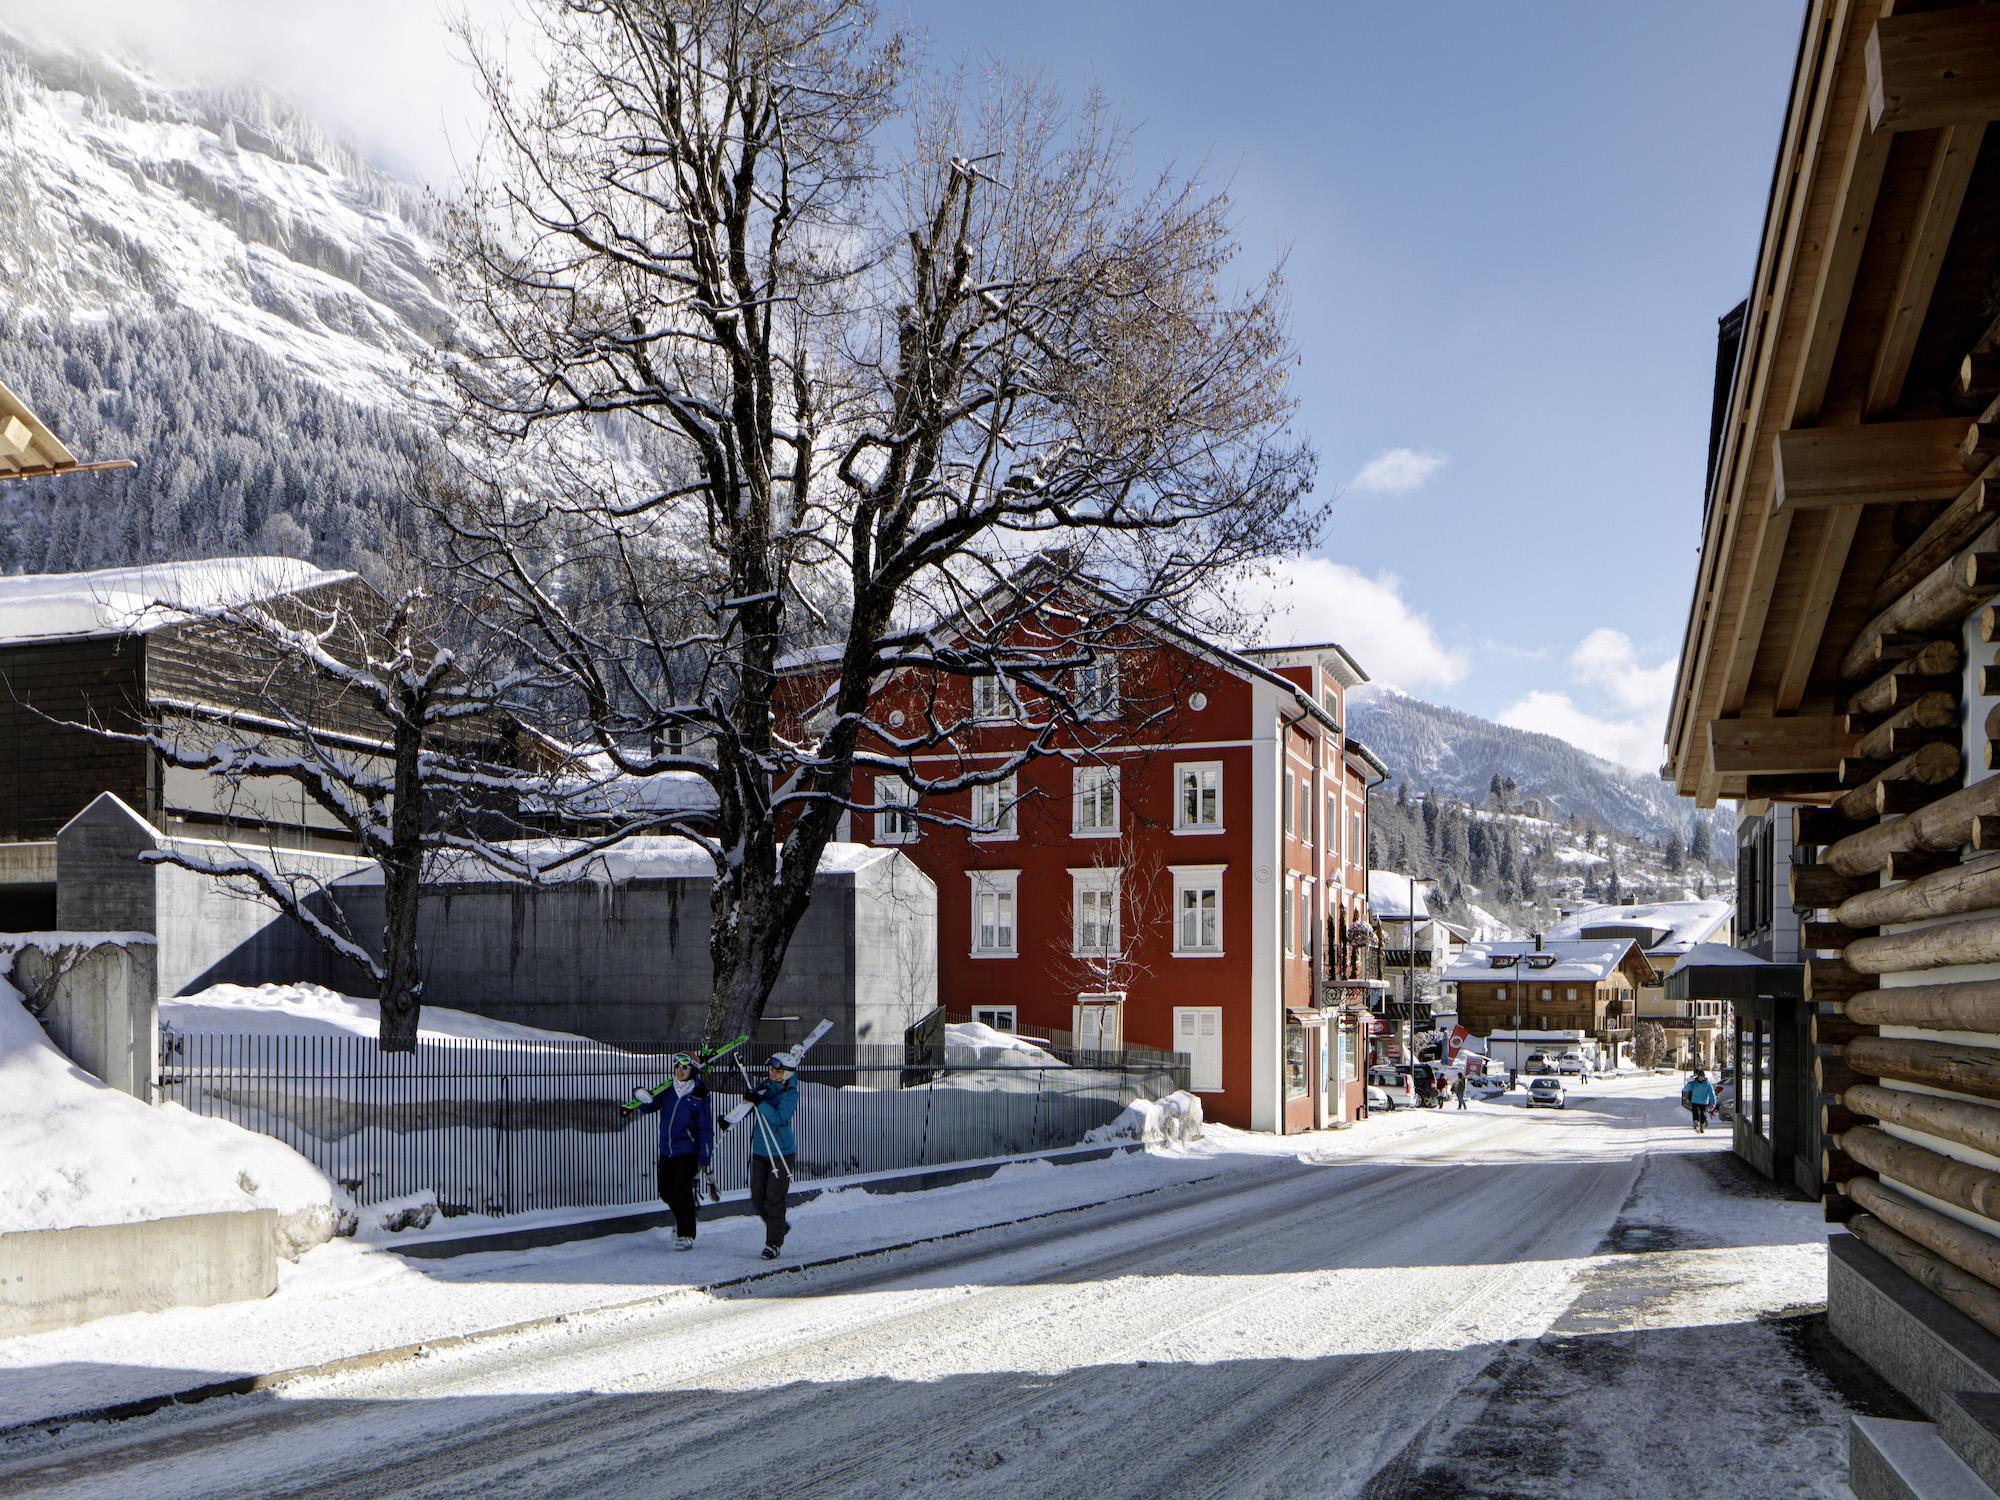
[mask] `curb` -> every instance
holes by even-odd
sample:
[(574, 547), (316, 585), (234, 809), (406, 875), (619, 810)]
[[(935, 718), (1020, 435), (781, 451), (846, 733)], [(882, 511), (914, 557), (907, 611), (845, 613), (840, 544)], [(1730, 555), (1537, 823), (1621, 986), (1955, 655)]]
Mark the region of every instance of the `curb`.
[(953, 1241), (992, 1230), (1052, 1219), (1213, 1181), (1224, 1173), (1218, 1172), (1096, 1201), (767, 1269), (649, 1294), (639, 1298), (537, 1317), (493, 1328), (443, 1336), (267, 1373), (235, 1376), (146, 1397), (0, 1426), (0, 1444), (36, 1433), (54, 1434), (74, 1424), (130, 1420), (174, 1406), (191, 1405), (214, 1398), (268, 1391), (299, 1380), (380, 1367), (416, 1357), (565, 1324), (598, 1314), (633, 1311), (661, 1305), (692, 1294), (726, 1290), (811, 1271), (876, 1258), (907, 1249)]
[[(524, 1250), (669, 1226), (672, 1216), (662, 1207), (554, 1225), (494, 1230), (399, 1244), (376, 1241), (377, 1247), (411, 1259), (444, 1259), (465, 1255)], [(989, 1178), (1006, 1167), (1045, 1161), (1058, 1166), (1102, 1160), (1143, 1150), (1143, 1141), (1053, 1151), (976, 1163), (914, 1169), (896, 1173), (828, 1180), (792, 1190), (788, 1202), (796, 1207), (828, 1192), (859, 1190), (881, 1194), (921, 1191)], [(701, 1204), (701, 1221), (746, 1216), (752, 1211), (747, 1196), (733, 1193), (722, 1202)]]

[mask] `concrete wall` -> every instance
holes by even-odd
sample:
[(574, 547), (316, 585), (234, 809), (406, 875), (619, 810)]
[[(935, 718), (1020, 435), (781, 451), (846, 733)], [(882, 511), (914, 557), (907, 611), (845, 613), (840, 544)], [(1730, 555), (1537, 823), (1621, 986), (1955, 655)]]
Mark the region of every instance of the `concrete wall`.
[[(427, 1003), (611, 1041), (685, 1041), (700, 1036), (709, 994), (709, 881), (704, 877), (579, 880), (535, 889), (502, 882), (462, 882), (439, 888), (426, 899), (419, 925)], [(936, 892), (929, 879), (898, 853), (853, 870), (822, 874), (788, 951), (767, 1015), (798, 1018), (781, 1033), (791, 1040), (822, 1018), (834, 1020), (836, 1040), (900, 1044), (904, 1028), (936, 1004)], [(358, 933), (380, 932), (382, 888), (358, 882), (337, 887), (337, 900)]]
[(177, 995), (224, 982), (311, 981), (351, 991), (358, 982), (358, 972), (335, 958), (245, 881), (223, 881), (169, 864), (145, 862), (142, 854), (173, 848), (200, 859), (253, 858), (264, 866), (328, 882), (368, 865), (355, 857), (293, 850), (274, 851), (166, 837), (115, 796), (104, 794), (69, 823), (58, 834), (58, 924), (62, 929), (150, 933), (159, 938), (155, 978), (160, 995)]
[(31, 934), (0, 942), (0, 962), (13, 986), (31, 1001), (51, 1039), (72, 1061), (110, 1086), (149, 1102), (158, 1070), (158, 1015), (154, 944), (149, 938), (98, 942), (90, 934)]
[(255, 1210), (197, 1215), (126, 1224), (0, 1234), (0, 1338), (36, 1333), (118, 1314), (243, 1300), (267, 1296), (276, 1288), (275, 1211)]

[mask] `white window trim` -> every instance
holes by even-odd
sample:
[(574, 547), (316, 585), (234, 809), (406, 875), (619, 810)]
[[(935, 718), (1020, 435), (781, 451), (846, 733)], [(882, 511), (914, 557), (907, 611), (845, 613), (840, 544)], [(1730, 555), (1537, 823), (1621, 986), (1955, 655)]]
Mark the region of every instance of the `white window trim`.
[[(1122, 779), (1117, 767), (1090, 765), (1073, 767), (1072, 816), (1072, 837), (1093, 839), (1118, 838), (1122, 825)], [(1086, 777), (1093, 774), (1109, 775), (1112, 791), (1112, 825), (1108, 828), (1089, 828), (1084, 826), (1083, 815), (1087, 802), (1085, 789)]]
[[(972, 675), (970, 722), (976, 723), (1008, 723), (1018, 721), (1021, 716), (1021, 706), (1011, 679), (998, 672), (980, 672)], [(980, 683), (995, 683), (1000, 701), (997, 710), (985, 710), (980, 707)]]
[[(1173, 887), (1172, 898), (1172, 957), (1213, 958), (1225, 956), (1226, 943), (1224, 874), (1228, 868), (1226, 864), (1169, 867)], [(1191, 886), (1205, 888), (1213, 885), (1215, 898), (1217, 948), (1188, 949), (1182, 946), (1181, 897), (1184, 890)]]
[(1114, 720), (1122, 715), (1121, 681), (1117, 656), (1092, 653), (1091, 667), (1100, 672), (1109, 683), (1109, 692), (1095, 709), (1078, 712), (1077, 719), (1088, 722)]
[(1005, 1013), (1005, 1025), (996, 1025), (990, 1021), (982, 1022), (992, 1029), (1010, 1034), (1018, 1033), (1018, 1006), (1014, 1004), (1001, 1004), (999, 1005), (975, 1005), (971, 1008), (974, 1021), (978, 1021), (982, 1015), (998, 1016)]
[[(874, 842), (878, 845), (905, 845), (918, 842), (919, 826), (914, 816), (916, 800), (914, 789), (896, 775), (881, 775), (874, 778), (872, 799), (878, 809), (874, 814)], [(908, 832), (900, 834), (890, 833), (889, 826), (896, 815), (891, 809), (892, 805), (911, 809)]]
[[(1072, 868), (1069, 872), (1072, 882), (1071, 921), (1072, 957), (1115, 961), (1123, 956), (1122, 905), (1120, 890), (1122, 870), (1116, 867), (1092, 867), (1088, 868)], [(1105, 950), (1087, 949), (1081, 945), (1081, 924), (1078, 919), (1079, 897), (1086, 891), (1094, 893), (1108, 891), (1111, 896), (1109, 923), (1113, 941)]]
[(1297, 876), (1287, 873), (1284, 882), (1280, 920), (1283, 953), (1288, 957), (1294, 956), (1296, 940), (1296, 906), (1298, 891)]
[[(1017, 775), (1011, 773), (1002, 780), (972, 789), (973, 817), (974, 828), (970, 836), (974, 841), (989, 842), (1013, 841), (1018, 837), (1018, 812), (1019, 804)], [(989, 829), (981, 825), (978, 805), (982, 796), (992, 798), (997, 826)]]
[[(1020, 938), (1020, 907), (1018, 897), (1018, 870), (980, 870), (966, 872), (971, 888), (971, 909), (969, 939), (970, 956), (974, 958), (1014, 958), (1019, 956)], [(1009, 928), (1013, 944), (1007, 948), (982, 949), (979, 945), (980, 927), (980, 897), (987, 894), (1005, 894), (1010, 900), (1011, 921)]]
[[(1174, 775), (1173, 787), (1174, 811), (1173, 834), (1197, 836), (1220, 835), (1226, 832), (1225, 774), (1223, 762), (1211, 760), (1176, 762), (1173, 767)], [(1212, 825), (1186, 823), (1182, 821), (1184, 808), (1181, 795), (1183, 774), (1189, 772), (1198, 773), (1205, 770), (1215, 771), (1215, 800), (1216, 822)]]

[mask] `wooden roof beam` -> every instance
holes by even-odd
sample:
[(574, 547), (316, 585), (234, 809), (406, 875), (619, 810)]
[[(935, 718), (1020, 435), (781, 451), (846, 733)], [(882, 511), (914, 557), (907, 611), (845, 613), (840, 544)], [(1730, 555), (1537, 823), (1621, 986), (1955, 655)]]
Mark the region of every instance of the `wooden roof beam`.
[(1873, 24), (1865, 50), (1868, 110), (1874, 130), (1902, 131), (2000, 119), (2000, 10), (1986, 4), (1886, 17)]
[(1712, 719), (1708, 724), (1710, 760), (1717, 775), (1796, 775), (1837, 770), (1843, 758), (1852, 756), (1860, 736), (1848, 732), (1845, 715), (1805, 715), (1779, 718)]
[(1899, 402), (1921, 328), (1928, 313), (1937, 278), (1952, 237), (1986, 129), (1984, 120), (1951, 125), (1940, 130), (1930, 168), (1920, 191), (1916, 213), (1902, 259), (1886, 325), (1879, 342), (1866, 396), (1865, 411), (1872, 417), (1892, 410)]
[(1967, 486), (1958, 450), (1967, 428), (1963, 417), (1906, 422), (1887, 422), (1824, 428), (1796, 428), (1780, 431), (1774, 440), (1774, 509), (1804, 509), (1846, 505), (1897, 503), (1957, 498)]

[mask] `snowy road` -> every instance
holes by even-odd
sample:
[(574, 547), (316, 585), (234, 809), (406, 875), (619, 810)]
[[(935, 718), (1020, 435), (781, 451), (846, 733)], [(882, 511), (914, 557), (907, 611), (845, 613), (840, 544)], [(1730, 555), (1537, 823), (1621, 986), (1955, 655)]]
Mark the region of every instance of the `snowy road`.
[[(1560, 1114), (1491, 1105), (1429, 1119), (1382, 1154), (1252, 1158), (1211, 1180), (1028, 1224), (631, 1311), (581, 1315), (558, 1329), (48, 1439), (0, 1461), (0, 1492), (58, 1496), (476, 1495), (671, 1492), (677, 1478), (700, 1490), (797, 1495), (1187, 1495), (1644, 1494), (1629, 1471), (1575, 1449), (1545, 1491), (1528, 1472), (1485, 1486), (1463, 1472), (1435, 1491), (1435, 1438), (1452, 1433), (1503, 1469), (1515, 1462), (1489, 1437), (1508, 1365), (1576, 1337), (1641, 1337), (1664, 1349), (1691, 1330), (1708, 1330), (1759, 1366), (1793, 1358), (1754, 1320), (1810, 1291), (1824, 1256), (1810, 1205), (1753, 1201), (1738, 1212), (1700, 1165), (1721, 1140), (1693, 1141), (1663, 1079), (1595, 1085)], [(1775, 1375), (1797, 1387), (1796, 1430), (1777, 1455), (1798, 1494), (1834, 1493), (1841, 1405), (1796, 1361)], [(1602, 1246), (1633, 1205), (1690, 1222), (1651, 1255)], [(1654, 1281), (1627, 1299), (1617, 1278), (1642, 1262)], [(1552, 1404), (1521, 1418), (1563, 1422)]]

